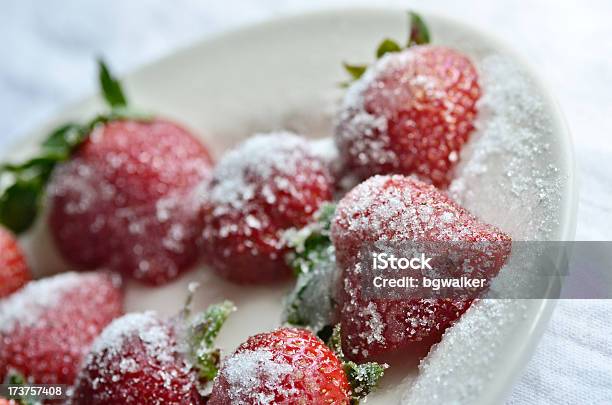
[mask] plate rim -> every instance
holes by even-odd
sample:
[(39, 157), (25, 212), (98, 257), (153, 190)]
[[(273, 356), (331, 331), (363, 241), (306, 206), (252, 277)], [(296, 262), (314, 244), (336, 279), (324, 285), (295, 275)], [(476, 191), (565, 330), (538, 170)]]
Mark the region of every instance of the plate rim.
[[(576, 228), (579, 191), (579, 180), (577, 176), (574, 142), (565, 117), (557, 101), (548, 85), (525, 57), (494, 35), (480, 28), (444, 14), (425, 9), (421, 10), (416, 10), (426, 18), (430, 17), (447, 22), (452, 26), (458, 26), (485, 38), (513, 57), (535, 81), (551, 111), (554, 115), (553, 119), (558, 129), (553, 139), (561, 140), (560, 149), (568, 179), (562, 197), (562, 204), (560, 238), (567, 241), (574, 240)], [(377, 18), (377, 14), (405, 12), (405, 8), (396, 7), (368, 6), (327, 7), (284, 13), (256, 21), (231, 26), (203, 36), (189, 43), (175, 48), (160, 56), (154, 58), (119, 76), (129, 82), (130, 78), (138, 75), (144, 70), (177, 57), (180, 54), (187, 54), (206, 44), (225, 41), (225, 37), (254, 30), (269, 29), (276, 25), (298, 20), (314, 20), (336, 14), (346, 15), (361, 13)], [(511, 367), (496, 379), (497, 390), (493, 390), (489, 386), (491, 403), (501, 402), (507, 397), (515, 381), (519, 378), (532, 356), (550, 320), (558, 298), (558, 291), (549, 298), (540, 299), (529, 327), (528, 337), (523, 342), (521, 351), (515, 356)], [(85, 101), (99, 98), (99, 93), (95, 92), (61, 106), (41, 120), (39, 124), (19, 133), (14, 140), (8, 143), (0, 155), (3, 160), (10, 156), (11, 152), (19, 149), (18, 145), (26, 139), (41, 135), (44, 129), (49, 127)]]

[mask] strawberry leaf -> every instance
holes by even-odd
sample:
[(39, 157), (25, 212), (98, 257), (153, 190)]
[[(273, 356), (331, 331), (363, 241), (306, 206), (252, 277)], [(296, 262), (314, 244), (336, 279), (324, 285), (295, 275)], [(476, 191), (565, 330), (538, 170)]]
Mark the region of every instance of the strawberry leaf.
[(0, 193), (0, 222), (16, 234), (20, 234), (28, 230), (35, 222), (42, 204), (46, 186), (56, 165), (69, 159), (73, 150), (82, 143), (87, 135), (84, 128), (78, 124), (70, 123), (55, 129), (42, 144), (41, 150), (38, 155), (24, 162), (17, 164), (6, 164), (0, 167), (0, 175), (8, 181), (6, 187)]
[(42, 190), (42, 185), (37, 179), (25, 180), (20, 179), (5, 189), (0, 198), (0, 223), (16, 234), (23, 233), (32, 226), (35, 221), (40, 205)]
[[(5, 385), (18, 386), (26, 385), (27, 381), (25, 377), (21, 374), (15, 371), (10, 371), (6, 377), (4, 383)], [(42, 402), (31, 400), (24, 396), (17, 396), (12, 399), (18, 404), (21, 405), (40, 405)]]
[(314, 217), (314, 222), (298, 230), (288, 230), (284, 236), (288, 246), (293, 250), (287, 257), (288, 263), (297, 277), (295, 287), (288, 295), (285, 302), (283, 317), (287, 323), (296, 326), (309, 327), (317, 333), (326, 327), (330, 322), (331, 315), (336, 305), (334, 298), (330, 292), (336, 280), (337, 274), (335, 262), (335, 251), (329, 236), (331, 221), (335, 212), (335, 205), (327, 203), (321, 206)]
[[(220, 350), (215, 347), (215, 340), (229, 315), (236, 310), (235, 305), (228, 300), (223, 303), (212, 305), (205, 311), (197, 315), (189, 321), (189, 331), (190, 345), (193, 357), (200, 376), (204, 381), (212, 381), (216, 376), (219, 369), (220, 361)], [(190, 299), (187, 304), (190, 305)]]
[(351, 404), (357, 404), (377, 387), (380, 380), (384, 375), (385, 370), (388, 368), (388, 364), (381, 364), (374, 362), (370, 362), (359, 364), (352, 361), (346, 360), (341, 345), (341, 328), (339, 323), (334, 328), (331, 336), (327, 344), (343, 364), (343, 367), (351, 388)]
[(427, 26), (423, 20), (418, 14), (413, 12), (408, 12), (410, 24), (409, 38), (407, 46), (421, 45), (430, 43), (430, 34)]
[(352, 361), (344, 362), (344, 369), (351, 386), (352, 403), (355, 404), (359, 402), (359, 400), (364, 398), (376, 388), (380, 380), (384, 375), (387, 365), (374, 362), (370, 362), (362, 364), (358, 364)]
[(57, 165), (70, 159), (72, 155), (82, 144), (96, 127), (117, 120), (128, 120), (147, 121), (151, 120), (152, 116), (127, 107), (127, 102), (119, 81), (112, 74), (104, 62), (99, 60), (99, 76), (102, 93), (111, 108), (109, 112), (98, 115), (85, 124), (73, 123), (68, 123), (53, 130), (41, 145), (41, 149), (38, 155), (24, 162), (17, 164), (7, 164), (0, 166), (0, 199), (0, 223), (17, 234), (27, 231), (34, 223), (44, 199), (45, 189), (53, 171)]
[(377, 49), (376, 54), (376, 58), (380, 58), (386, 54), (387, 53), (393, 52), (397, 52), (401, 51), (401, 47), (394, 40), (387, 38), (382, 41)]
[(105, 114), (98, 115), (85, 124), (69, 123), (56, 128), (41, 145), (41, 149), (38, 155), (24, 162), (17, 164), (6, 164), (0, 167), (0, 180), (7, 177), (8, 183), (2, 192), (0, 188), (0, 223), (17, 234), (27, 231), (35, 222), (44, 199), (45, 189), (53, 171), (57, 165), (70, 159), (73, 154), (88, 137), (91, 132), (98, 126), (117, 120), (129, 120), (149, 121), (153, 116), (135, 110), (120, 107), (112, 110)]
[(69, 123), (59, 127), (52, 132), (47, 139), (43, 142), (42, 147), (47, 149), (70, 152), (76, 147), (81, 144), (86, 136), (81, 125), (74, 123)]
[[(409, 38), (406, 48), (416, 45), (420, 45), (430, 43), (430, 33), (423, 19), (417, 14), (413, 12), (408, 12), (409, 24)], [(343, 62), (344, 69), (350, 74), (352, 80), (339, 84), (343, 87), (348, 87), (352, 82), (361, 78), (369, 66), (365, 64), (356, 65)], [(376, 51), (377, 60), (388, 53), (395, 52), (399, 52), (404, 49), (394, 39), (385, 38), (379, 45)]]
[[(0, 169), (6, 172), (23, 177), (28, 177), (30, 178), (34, 177), (33, 173), (42, 174), (44, 177), (49, 175), (55, 163), (59, 161), (63, 161), (67, 156), (63, 151), (59, 150), (55, 151), (50, 151), (32, 159), (19, 164), (6, 164)], [(29, 174), (27, 176), (23, 173)]]
[(195, 333), (194, 338), (207, 346), (212, 346), (223, 325), (231, 313), (237, 309), (231, 301), (225, 301), (221, 303), (212, 305), (207, 308), (207, 310), (197, 315), (192, 324), (192, 331)]
[(333, 328), (331, 335), (329, 339), (326, 343), (328, 347), (332, 350), (341, 361), (345, 360), (343, 352), (341, 346), (341, 324), (336, 324)]
[(342, 63), (345, 70), (349, 73), (352, 78), (352, 80), (356, 80), (360, 78), (365, 72), (367, 68), (367, 65), (358, 65), (346, 63)]
[(127, 100), (122, 89), (119, 81), (113, 76), (108, 67), (102, 59), (98, 59), (99, 71), (99, 80), (103, 96), (111, 108), (127, 107)]
[(331, 225), (331, 221), (335, 212), (335, 204), (327, 203), (322, 205), (314, 216), (314, 222), (297, 231), (293, 230), (287, 232), (285, 236), (288, 246), (293, 249), (291, 253), (288, 257), (289, 264), (296, 275), (307, 273), (315, 267), (320, 260), (327, 258), (327, 250), (331, 244), (329, 236), (329, 232)]
[(86, 136), (83, 127), (77, 124), (71, 123), (62, 126), (54, 130), (43, 143), (39, 155), (19, 164), (6, 164), (0, 167), (0, 175), (9, 182), (0, 194), (0, 222), (16, 234), (22, 233), (28, 230), (35, 222), (42, 203), (46, 186), (56, 165), (67, 160), (75, 148), (82, 143)]

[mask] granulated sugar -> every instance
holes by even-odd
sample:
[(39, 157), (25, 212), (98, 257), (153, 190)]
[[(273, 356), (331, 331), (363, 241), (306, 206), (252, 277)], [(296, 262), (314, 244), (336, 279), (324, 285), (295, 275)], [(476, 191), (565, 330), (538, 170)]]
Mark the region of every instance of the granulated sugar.
[[(500, 55), (491, 55), (483, 59), (479, 64), (483, 95), (479, 103), (479, 116), (476, 123), (477, 131), (461, 154), (461, 161), (449, 191), (454, 199), (486, 221), (494, 223), (511, 234), (514, 240), (545, 240), (558, 225), (558, 211), (562, 183), (565, 179), (561, 177), (559, 169), (551, 163), (553, 150), (551, 143), (553, 127), (545, 107), (545, 103), (531, 79), (512, 60)], [(500, 207), (495, 201), (504, 203), (504, 215), (499, 215)]]
[[(224, 155), (215, 167), (208, 199), (205, 204), (203, 235), (210, 249), (209, 260), (217, 270), (229, 276), (243, 275), (261, 283), (265, 277), (277, 278), (283, 272), (285, 244), (282, 235), (287, 228), (304, 226), (323, 202), (331, 199), (332, 183), (327, 164), (318, 154), (323, 148), (316, 148), (305, 138), (289, 132), (277, 132), (268, 134), (258, 134), (248, 139)], [(257, 270), (244, 270), (244, 263), (254, 264), (253, 260), (261, 260)], [(230, 257), (236, 260), (230, 263)]]
[[(294, 372), (294, 368), (288, 363), (283, 363), (273, 358), (273, 353), (268, 350), (262, 349), (258, 350), (239, 352), (228, 358), (224, 365), (223, 374), (231, 388), (230, 398), (238, 403), (246, 398), (257, 398), (257, 404), (273, 404), (275, 398), (274, 391), (280, 389), (279, 386), (283, 380)], [(267, 390), (261, 388), (262, 383), (266, 386)], [(264, 393), (267, 391), (271, 392), (268, 396)]]
[(174, 403), (179, 397), (188, 401), (199, 388), (196, 379), (197, 373), (188, 359), (179, 348), (173, 322), (159, 318), (155, 312), (150, 311), (142, 313), (131, 313), (113, 321), (94, 342), (76, 382), (75, 397), (74, 403), (83, 403), (93, 397), (97, 402), (116, 403), (119, 398), (127, 403), (135, 403), (143, 400), (137, 395), (144, 390), (148, 402), (153, 404)]
[(119, 278), (102, 272), (90, 273), (80, 273), (68, 272), (53, 277), (32, 281), (0, 303), (0, 374), (0, 380), (4, 378), (7, 371), (13, 369), (30, 379), (32, 383), (47, 384), (72, 384), (81, 362), (96, 336), (116, 317), (122, 314), (122, 295)]
[(441, 342), (432, 348), (428, 355), (419, 366), (419, 375), (411, 387), (403, 396), (402, 403), (414, 405), (427, 404), (473, 404), (496, 374), (500, 373), (498, 359), (501, 354), (507, 354), (507, 349), (500, 345), (516, 332), (516, 325), (522, 321), (528, 308), (524, 301), (502, 300), (482, 300), (475, 303), (463, 316), (460, 321), (447, 331)]
[[(562, 186), (567, 179), (561, 176), (559, 169), (549, 162), (554, 162), (553, 127), (540, 90), (525, 73), (508, 57), (494, 54), (484, 57), (478, 64), (483, 95), (479, 105), (480, 114), (477, 123), (477, 131), (461, 153), (461, 161), (449, 191), (453, 198), (476, 215), (510, 233), (514, 240), (544, 240), (553, 238), (558, 227)], [(450, 403), (457, 404), (473, 404), (499, 375), (509, 371), (498, 369), (512, 348), (507, 345), (514, 333), (529, 332), (527, 328), (540, 301), (512, 300), (478, 300), (454, 326), (447, 330), (442, 340), (420, 364), (418, 376), (403, 396), (402, 402), (412, 404)], [(498, 281), (513, 283), (520, 281), (507, 266), (498, 277)], [(529, 270), (529, 263), (522, 263), (523, 270)]]
[[(286, 132), (281, 132), (265, 135), (256, 135), (250, 138), (239, 147), (227, 153), (215, 168), (214, 186), (211, 191), (210, 198), (212, 202), (219, 206), (226, 204), (239, 208), (254, 196), (256, 185), (247, 180), (252, 177), (265, 179), (271, 177), (273, 173), (279, 172), (287, 176), (295, 177), (298, 173), (296, 163), (303, 154), (308, 154), (308, 142), (294, 134)], [(270, 194), (270, 203), (273, 203), (274, 196)]]
[[(160, 321), (155, 312), (151, 311), (141, 313), (134, 313), (128, 314), (112, 322), (94, 342), (91, 351), (92, 356), (107, 350), (110, 356), (121, 355), (125, 341), (131, 337), (136, 336), (142, 341), (149, 355), (161, 362), (168, 361), (172, 361), (172, 357), (167, 353), (171, 352), (170, 345), (170, 338), (167, 328), (162, 326)], [(130, 360), (123, 357), (120, 368), (127, 371), (125, 360)]]
[(85, 275), (69, 272), (37, 281), (28, 283), (23, 289), (4, 300), (0, 304), (0, 332), (9, 333), (18, 322), (22, 327), (35, 325), (40, 315), (59, 304), (63, 294), (88, 278), (96, 277), (91, 275)]

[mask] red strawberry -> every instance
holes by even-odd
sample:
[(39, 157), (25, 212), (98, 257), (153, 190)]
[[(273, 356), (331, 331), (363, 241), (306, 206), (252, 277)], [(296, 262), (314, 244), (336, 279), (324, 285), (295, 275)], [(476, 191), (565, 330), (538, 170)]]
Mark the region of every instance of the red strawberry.
[[(447, 187), (452, 177), (452, 171), (458, 160), (460, 151), (474, 129), (474, 120), (477, 112), (476, 103), (480, 96), (477, 71), (468, 58), (455, 50), (440, 46), (420, 45), (401, 50), (397, 48), (388, 52), (365, 72), (363, 76), (350, 87), (345, 97), (336, 128), (336, 141), (346, 172), (365, 179), (375, 174), (415, 174), (423, 180), (439, 187)], [(413, 43), (426, 43), (428, 39)]]
[(198, 193), (207, 187), (212, 165), (208, 151), (190, 132), (175, 123), (134, 112), (128, 105), (120, 84), (100, 62), (100, 78), (102, 93), (111, 109), (86, 123), (68, 123), (54, 130), (42, 144), (38, 155), (23, 163), (1, 165), (0, 174), (8, 181), (0, 195), (0, 222), (16, 233), (27, 231), (34, 224), (48, 188), (50, 204), (50, 227), (58, 249), (70, 264), (82, 269), (108, 268), (151, 284), (160, 284), (170, 281), (189, 268), (199, 257), (201, 232), (200, 197)]
[[(437, 252), (444, 253), (437, 263), (444, 277), (464, 275), (469, 271), (472, 278), (485, 278), (489, 280), (496, 275), (510, 254), (511, 238), (495, 227), (481, 222), (443, 193), (419, 180), (399, 175), (373, 177), (354, 188), (339, 202), (331, 230), (331, 237), (336, 250), (336, 258), (344, 282), (339, 286), (340, 306), (339, 314), (343, 333), (342, 345), (347, 357), (358, 359), (376, 358), (397, 349), (414, 350), (426, 348), (440, 338), (441, 334), (470, 306), (473, 295), (468, 298), (445, 296), (438, 298), (404, 297), (387, 298), (365, 294), (364, 289), (370, 281), (364, 275), (372, 274), (372, 247), (384, 251), (388, 249), (400, 249), (400, 258), (409, 255), (410, 243), (429, 242)], [(459, 241), (473, 250), (452, 250)], [(453, 254), (461, 255), (449, 262)]]
[(0, 381), (4, 379), (9, 370), (13, 369), (35, 383), (48, 384), (72, 384), (81, 361), (93, 340), (112, 319), (121, 314), (122, 308), (122, 296), (117, 277), (101, 273), (64, 273), (53, 277), (32, 282), (0, 303)]
[(207, 151), (186, 129), (168, 121), (156, 119), (151, 121), (118, 120), (96, 127), (72, 158), (55, 172), (49, 190), (51, 209), (49, 223), (58, 248), (64, 257), (73, 265), (87, 269), (106, 267), (151, 284), (162, 284), (178, 276), (197, 260), (199, 248), (197, 241), (201, 231), (200, 210), (195, 195), (199, 186), (208, 179), (211, 169), (211, 160)]
[(215, 169), (204, 217), (205, 222), (204, 237), (210, 263), (223, 276), (235, 282), (244, 283), (262, 283), (276, 280), (290, 275), (290, 270), (285, 261), (285, 255), (288, 250), (283, 235), (287, 229), (306, 225), (323, 202), (330, 200), (332, 196), (332, 181), (326, 165), (315, 153), (308, 142), (293, 134), (286, 133), (255, 136), (224, 156)]
[(29, 281), (31, 277), (30, 272), (23, 253), (13, 235), (0, 226), (0, 298), (5, 297), (16, 291)]
[(230, 303), (210, 307), (202, 317), (195, 317), (193, 323), (188, 323), (181, 317), (165, 320), (160, 318), (153, 312), (128, 314), (109, 325), (94, 343), (79, 374), (70, 403), (91, 405), (100, 404), (110, 405), (132, 403), (142, 403), (143, 399), (152, 404), (201, 404), (206, 403), (201, 393), (207, 381), (212, 380), (216, 372), (220, 353), (212, 347), (212, 343), (222, 324), (233, 309)]
[(269, 333), (264, 333), (251, 337), (237, 349), (233, 355), (225, 359), (214, 385), (209, 405), (250, 404), (350, 404), (350, 386), (341, 362), (332, 351), (310, 332), (304, 329), (282, 328)]

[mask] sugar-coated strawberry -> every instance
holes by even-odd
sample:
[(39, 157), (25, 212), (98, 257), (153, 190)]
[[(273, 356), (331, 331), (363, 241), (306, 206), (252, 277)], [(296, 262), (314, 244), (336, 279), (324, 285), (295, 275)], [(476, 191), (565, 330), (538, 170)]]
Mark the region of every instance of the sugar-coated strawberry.
[(209, 179), (211, 168), (211, 159), (205, 147), (188, 131), (175, 123), (159, 119), (144, 121), (126, 119), (113, 121), (97, 126), (70, 160), (55, 170), (48, 192), (51, 204), (49, 224), (57, 246), (65, 259), (76, 267), (87, 269), (106, 267), (150, 284), (162, 284), (176, 277), (195, 263), (198, 258), (201, 223), (197, 194), (199, 187)]
[(201, 316), (189, 320), (183, 316), (164, 320), (153, 312), (127, 314), (111, 323), (95, 341), (90, 352), (86, 358), (79, 374), (69, 403), (73, 404), (94, 405), (98, 404), (115, 405), (130, 403), (143, 403), (144, 399), (149, 404), (179, 404), (192, 405), (205, 403), (204, 397), (205, 385), (216, 375), (220, 352), (212, 346), (213, 341), (226, 318), (234, 309), (230, 302), (218, 305), (212, 306)]
[(103, 273), (64, 273), (56, 276), (31, 282), (17, 292), (0, 302), (0, 381), (2, 381), (10, 370), (18, 372), (30, 381), (41, 384), (72, 384), (82, 360), (92, 342), (107, 324), (121, 314), (123, 298), (118, 277)]
[(256, 135), (225, 155), (215, 167), (204, 214), (204, 237), (208, 261), (221, 275), (235, 282), (244, 283), (263, 283), (278, 280), (291, 274), (284, 257), (288, 250), (283, 235), (288, 228), (300, 227), (308, 223), (321, 204), (332, 198), (333, 187), (329, 171), (325, 163), (312, 149), (311, 144), (302, 138), (290, 133), (276, 133), (265, 135)]
[(426, 44), (428, 38), (404, 50), (398, 48), (388, 51), (367, 70), (347, 91), (338, 119), (335, 135), (345, 172), (365, 179), (376, 174), (413, 174), (427, 182), (443, 188), (447, 186), (452, 178), (452, 171), (458, 160), (461, 149), (473, 131), (480, 91), (477, 71), (468, 57), (455, 50), (446, 47)]
[(24, 163), (0, 165), (0, 173), (7, 184), (0, 192), (0, 222), (16, 233), (25, 232), (33, 225), (44, 202), (48, 200), (50, 205), (49, 224), (56, 246), (67, 262), (79, 269), (107, 268), (154, 285), (170, 281), (189, 268), (199, 257), (202, 225), (200, 211), (201, 194), (205, 192), (212, 168), (211, 158), (206, 148), (186, 129), (177, 123), (137, 112), (129, 106), (120, 84), (110, 73), (104, 63), (100, 61), (100, 82), (103, 96), (109, 108), (86, 123), (67, 123), (55, 129), (42, 144), (38, 154)]
[(5, 297), (16, 291), (28, 282), (31, 278), (29, 269), (25, 257), (14, 236), (7, 230), (0, 226), (0, 298)]
[(128, 314), (112, 323), (96, 341), (77, 380), (73, 401), (76, 404), (113, 404), (136, 403), (145, 398), (152, 404), (203, 404), (196, 385), (197, 375), (178, 349), (176, 336), (172, 324), (162, 320), (153, 313), (142, 313)]
[[(335, 247), (337, 264), (341, 272), (339, 315), (342, 327), (342, 346), (347, 357), (359, 360), (377, 358), (398, 349), (415, 350), (426, 348), (440, 338), (445, 329), (454, 323), (470, 305), (474, 295), (402, 296), (369, 295), (365, 293), (370, 281), (366, 275), (374, 274), (371, 254), (374, 250), (394, 252), (396, 257), (414, 258), (414, 246), (431, 246), (433, 270), (437, 277), (458, 277), (462, 275), (489, 280), (495, 276), (510, 255), (511, 239), (496, 227), (483, 223), (434, 187), (411, 177), (393, 176), (374, 176), (357, 186), (340, 201), (331, 227), (331, 238)], [(426, 242), (420, 245), (414, 243)]]
[(237, 349), (235, 353), (224, 360), (218, 376), (214, 383), (209, 405), (250, 404), (350, 404), (350, 385), (341, 362), (336, 356), (321, 340), (305, 329), (281, 328), (269, 333), (264, 333), (251, 337)]

